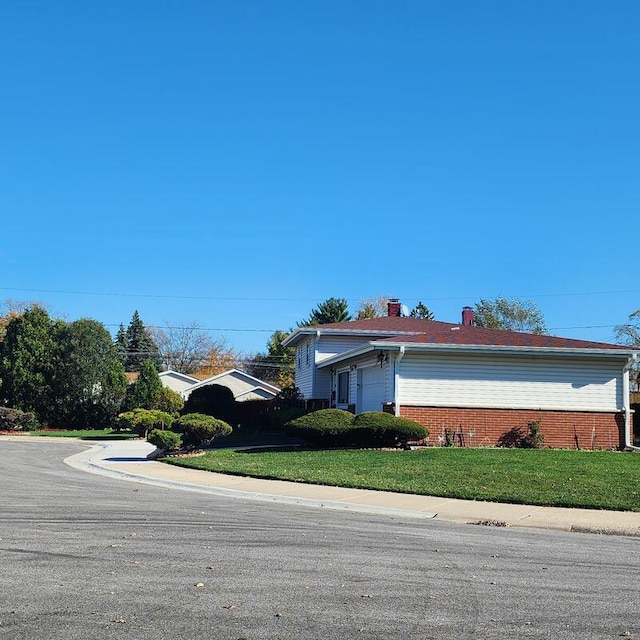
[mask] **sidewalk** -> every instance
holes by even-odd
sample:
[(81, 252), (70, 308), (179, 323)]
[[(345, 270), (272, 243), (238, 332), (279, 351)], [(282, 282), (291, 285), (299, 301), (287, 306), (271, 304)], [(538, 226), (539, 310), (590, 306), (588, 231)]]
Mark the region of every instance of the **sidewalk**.
[(640, 537), (640, 513), (506, 504), (433, 497), (369, 490), (344, 488), (234, 476), (184, 468), (149, 460), (145, 457), (155, 448), (150, 443), (138, 441), (104, 441), (65, 459), (65, 463), (77, 469), (116, 478), (179, 490), (190, 490), (222, 496), (300, 505), (312, 507), (375, 513), (403, 517), (430, 519), (460, 523), (484, 523), (499, 526), (546, 528), (559, 530), (636, 536)]

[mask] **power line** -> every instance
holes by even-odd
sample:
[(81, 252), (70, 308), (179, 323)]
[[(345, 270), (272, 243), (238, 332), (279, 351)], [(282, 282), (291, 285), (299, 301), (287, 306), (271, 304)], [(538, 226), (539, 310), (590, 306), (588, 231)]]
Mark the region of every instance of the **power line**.
[[(8, 287), (0, 287), (2, 291), (92, 296), (164, 299), (193, 300), (267, 302), (300, 302), (304, 301), (317, 302), (319, 297), (273, 297), (251, 296), (205, 296), (166, 294), (160, 294), (113, 292), (79, 291)], [(540, 298), (547, 297), (565, 297), (588, 296), (634, 294), (639, 294), (640, 290), (609, 290), (607, 291), (592, 291), (544, 293), (513, 295), (508, 296), (518, 299)], [(412, 300), (443, 301), (467, 301), (473, 299), (483, 299), (491, 296), (478, 295), (433, 297), (421, 295), (413, 295), (409, 296), (394, 296), (401, 299)], [(347, 297), (347, 301), (366, 299), (367, 296)]]

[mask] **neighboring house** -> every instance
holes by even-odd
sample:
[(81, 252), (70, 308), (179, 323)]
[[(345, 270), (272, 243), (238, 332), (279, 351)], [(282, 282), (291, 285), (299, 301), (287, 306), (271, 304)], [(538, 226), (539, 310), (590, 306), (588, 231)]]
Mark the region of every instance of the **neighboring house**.
[[(227, 387), (233, 392), (234, 399), (239, 402), (250, 400), (271, 400), (280, 392), (279, 388), (237, 369), (232, 369), (203, 380), (193, 379), (193, 383), (179, 390), (183, 398), (187, 400), (192, 392), (196, 389), (209, 385), (219, 385)], [(174, 380), (167, 375), (164, 379), (161, 373), (160, 375), (164, 385), (166, 380)], [(188, 379), (191, 376), (183, 376)]]
[(555, 447), (610, 448), (630, 447), (633, 443), (629, 397), (629, 369), (639, 356), (637, 350), (617, 345), (477, 327), (473, 325), (473, 309), (467, 306), (463, 310), (462, 325), (400, 316), (400, 302), (390, 301), (388, 316), (333, 324), (300, 327), (287, 337), (282, 345), (296, 348), (296, 384), (306, 399), (326, 400), (333, 406), (358, 413), (383, 410), (415, 420), (428, 427), (432, 444), (443, 443), (447, 434), (456, 433), (464, 445), (494, 446), (514, 427), (526, 427), (529, 422), (539, 421), (546, 445)]
[(198, 378), (172, 370), (169, 370), (158, 373), (163, 386), (167, 387), (176, 392), (182, 395), (185, 390), (200, 382)]

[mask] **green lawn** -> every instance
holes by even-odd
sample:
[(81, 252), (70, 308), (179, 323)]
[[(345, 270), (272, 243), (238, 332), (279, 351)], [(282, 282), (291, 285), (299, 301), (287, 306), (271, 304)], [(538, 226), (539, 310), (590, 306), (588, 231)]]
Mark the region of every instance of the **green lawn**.
[(290, 480), (308, 483), (373, 489), (456, 498), (557, 506), (640, 511), (640, 455), (631, 453), (552, 450), (430, 448), (412, 451), (346, 450), (314, 451), (290, 450), (255, 450), (248, 452), (229, 450), (208, 451), (204, 456), (187, 458), (171, 457), (163, 459), (168, 463), (212, 471), (265, 478)]
[(115, 431), (111, 429), (93, 430), (64, 430), (44, 429), (29, 432), (29, 435), (37, 436), (58, 437), (64, 437), (101, 440), (118, 440), (136, 438), (138, 434), (132, 433)]

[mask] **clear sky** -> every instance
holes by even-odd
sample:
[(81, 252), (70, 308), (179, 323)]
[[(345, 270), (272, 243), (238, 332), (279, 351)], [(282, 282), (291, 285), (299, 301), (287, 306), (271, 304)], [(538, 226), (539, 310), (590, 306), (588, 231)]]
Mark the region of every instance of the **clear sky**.
[(640, 4), (637, 0), (593, 1), (297, 0), (108, 0), (6, 0), (0, 8), (0, 299), (41, 301), (55, 317), (94, 317), (114, 331), (138, 309), (146, 325), (198, 323), (242, 352), (262, 351), (272, 329), (288, 329), (328, 296), (346, 297), (354, 309), (361, 297), (396, 296), (411, 308), (421, 299), (441, 321), (459, 322), (462, 306), (499, 295), (534, 299), (554, 335), (612, 342), (614, 328), (640, 307), (640, 289), (636, 232), (640, 197)]

